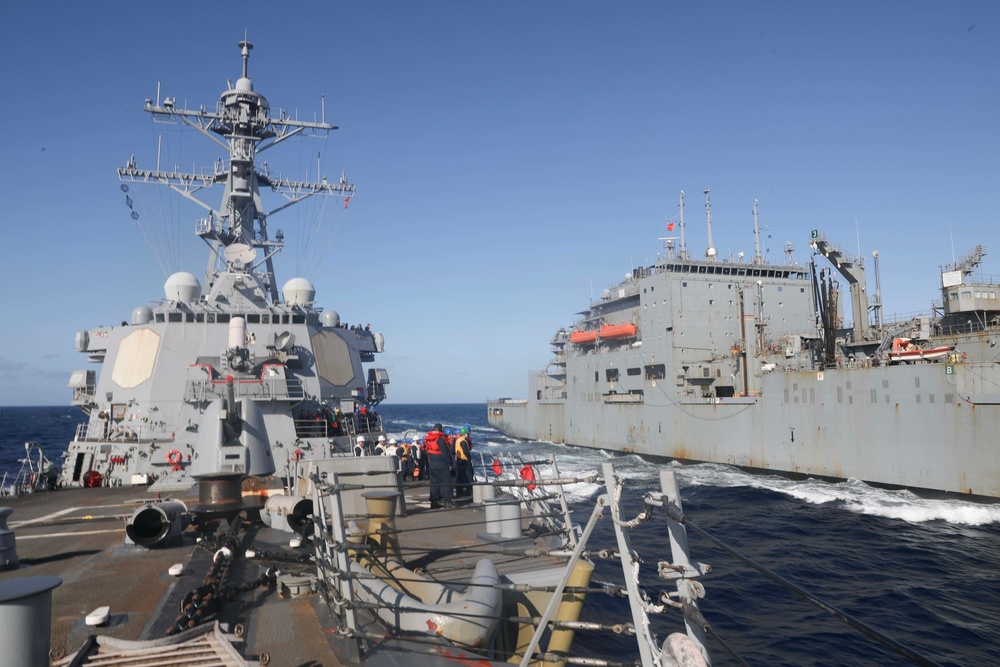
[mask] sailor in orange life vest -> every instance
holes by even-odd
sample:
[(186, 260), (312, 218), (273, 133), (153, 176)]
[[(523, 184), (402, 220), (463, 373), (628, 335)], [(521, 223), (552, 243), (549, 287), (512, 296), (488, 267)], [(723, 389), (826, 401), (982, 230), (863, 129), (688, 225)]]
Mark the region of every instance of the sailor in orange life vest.
[(456, 507), (452, 501), (453, 493), (453, 475), (455, 468), (454, 454), (447, 439), (442, 430), (442, 426), (439, 422), (427, 434), (424, 447), (426, 456), (429, 476), (430, 498), (430, 504), (431, 508), (447, 507), (451, 508)]

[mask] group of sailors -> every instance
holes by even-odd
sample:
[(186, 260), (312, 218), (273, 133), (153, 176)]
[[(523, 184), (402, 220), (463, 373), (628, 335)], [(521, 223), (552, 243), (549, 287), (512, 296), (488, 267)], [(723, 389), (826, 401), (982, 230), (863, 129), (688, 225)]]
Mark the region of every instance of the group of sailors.
[(302, 412), (297, 419), (304, 425), (299, 428), (304, 428), (310, 431), (304, 435), (324, 436), (328, 434), (334, 436), (340, 436), (352, 431), (365, 433), (377, 430), (381, 427), (380, 417), (371, 403), (358, 401), (353, 412), (343, 413), (340, 407), (331, 408), (325, 402), (316, 410)]
[(456, 432), (447, 432), (439, 422), (422, 438), (418, 436), (410, 440), (397, 441), (394, 437), (387, 440), (385, 435), (379, 435), (375, 443), (369, 443), (364, 436), (358, 436), (354, 449), (355, 456), (377, 455), (394, 456), (399, 460), (400, 473), (405, 481), (425, 480), (429, 482), (431, 508), (454, 507), (454, 498), (472, 496), (473, 468), (471, 459), (472, 443), (469, 426), (463, 426)]

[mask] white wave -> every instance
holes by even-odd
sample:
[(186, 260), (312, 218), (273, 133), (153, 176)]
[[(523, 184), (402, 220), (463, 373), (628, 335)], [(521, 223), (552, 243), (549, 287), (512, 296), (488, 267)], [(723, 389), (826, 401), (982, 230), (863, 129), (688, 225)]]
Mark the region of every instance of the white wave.
[(854, 478), (839, 482), (829, 482), (817, 479), (795, 480), (773, 475), (756, 475), (728, 466), (716, 464), (698, 464), (679, 467), (679, 471), (683, 484), (725, 487), (746, 487), (770, 490), (815, 505), (838, 503), (845, 509), (856, 513), (917, 523), (944, 521), (951, 524), (976, 526), (1000, 522), (1000, 504), (986, 504), (956, 499), (943, 499), (923, 498), (910, 491), (876, 488)]

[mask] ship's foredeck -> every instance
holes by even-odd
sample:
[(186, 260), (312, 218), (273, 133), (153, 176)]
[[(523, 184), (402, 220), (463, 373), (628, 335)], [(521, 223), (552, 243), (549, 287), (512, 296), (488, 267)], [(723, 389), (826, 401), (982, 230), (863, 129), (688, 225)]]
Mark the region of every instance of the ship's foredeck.
[[(162, 638), (177, 619), (185, 594), (199, 587), (212, 565), (213, 552), (196, 545), (196, 534), (189, 530), (173, 545), (150, 549), (125, 544), (125, 523), (140, 505), (157, 499), (141, 487), (70, 489), (3, 500), (4, 505), (14, 508), (8, 524), (14, 530), (21, 568), (0, 574), (0, 579), (52, 575), (64, 582), (52, 592), (51, 648), (53, 657), (72, 654), (93, 634), (127, 640), (149, 640)], [(240, 592), (208, 621), (219, 620), (230, 630), (243, 625), (244, 657), (256, 660), (266, 653), (274, 664), (341, 664), (351, 659), (350, 646), (339, 637), (336, 619), (320, 594), (283, 597), (280, 587), (264, 585)], [(467, 504), (454, 510), (429, 509), (427, 484), (419, 483), (405, 486), (407, 515), (396, 519), (407, 566), (418, 568), (439, 581), (468, 582), (478, 559), (492, 558), (502, 576), (537, 571), (540, 561), (482, 541), (483, 509)], [(295, 535), (256, 524), (243, 531), (239, 548), (271, 553), (273, 557), (250, 560), (236, 557), (226, 583), (235, 587), (258, 580), (272, 564), (283, 573), (315, 574), (311, 547), (290, 548), (289, 541)], [(85, 625), (86, 614), (101, 606), (111, 607), (108, 625), (96, 628)], [(198, 502), (193, 489), (170, 495), (191, 507)], [(168, 574), (170, 566), (181, 563), (185, 566), (184, 574), (176, 578)]]

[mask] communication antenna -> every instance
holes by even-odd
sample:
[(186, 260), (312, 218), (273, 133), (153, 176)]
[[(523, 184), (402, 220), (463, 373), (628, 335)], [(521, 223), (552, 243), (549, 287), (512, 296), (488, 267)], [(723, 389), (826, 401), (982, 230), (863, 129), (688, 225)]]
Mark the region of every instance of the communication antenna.
[(755, 246), (755, 255), (753, 261), (754, 264), (763, 264), (763, 258), (761, 254), (759, 236), (758, 213), (758, 201), (755, 197), (753, 205), (754, 232)]
[(684, 260), (688, 259), (688, 255), (686, 247), (685, 236), (684, 207), (685, 207), (684, 200), (684, 191), (681, 189), (679, 200), (679, 214), (680, 236), (680, 250), (679, 257)]
[(704, 192), (706, 199), (705, 208), (706, 206), (707, 224), (707, 228), (708, 246), (705, 255), (707, 259), (714, 260), (717, 253), (717, 251), (713, 244), (712, 233), (712, 227), (710, 197), (710, 189), (706, 189)]

